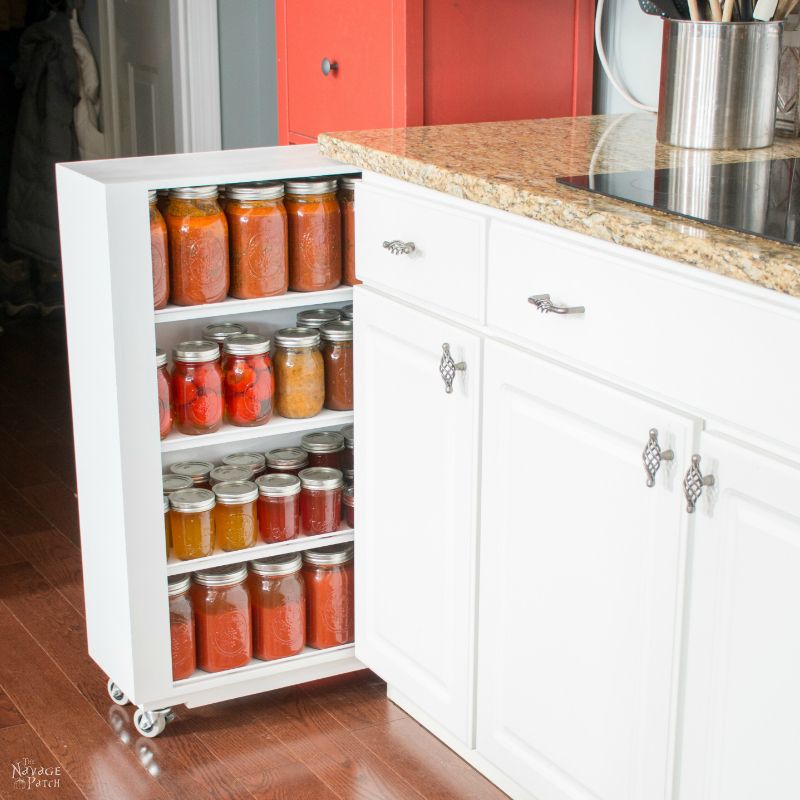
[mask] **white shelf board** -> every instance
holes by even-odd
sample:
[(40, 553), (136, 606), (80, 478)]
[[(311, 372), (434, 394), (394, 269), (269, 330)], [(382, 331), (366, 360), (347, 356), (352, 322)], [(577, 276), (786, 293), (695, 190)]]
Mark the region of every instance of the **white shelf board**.
[(349, 542), (354, 541), (354, 530), (343, 525), (337, 532), (299, 537), (290, 541), (267, 544), (262, 543), (246, 549), (233, 551), (224, 551), (218, 548), (211, 556), (188, 560), (180, 560), (171, 555), (167, 563), (167, 575), (185, 574), (214, 567), (251, 561), (252, 560)]
[(347, 425), (354, 421), (353, 411), (333, 411), (325, 409), (314, 417), (300, 419), (288, 419), (276, 415), (266, 425), (250, 427), (235, 426), (225, 423), (217, 432), (198, 435), (186, 435), (173, 430), (161, 443), (161, 449), (163, 453), (175, 452), (215, 445), (233, 443), (290, 433)]
[(247, 314), (255, 312), (275, 310), (305, 306), (314, 306), (338, 302), (346, 303), (352, 301), (353, 292), (352, 287), (343, 285), (327, 291), (313, 292), (290, 292), (272, 297), (244, 300), (229, 298), (221, 302), (189, 306), (168, 305), (164, 308), (154, 311), (155, 324), (161, 323), (226, 316)]

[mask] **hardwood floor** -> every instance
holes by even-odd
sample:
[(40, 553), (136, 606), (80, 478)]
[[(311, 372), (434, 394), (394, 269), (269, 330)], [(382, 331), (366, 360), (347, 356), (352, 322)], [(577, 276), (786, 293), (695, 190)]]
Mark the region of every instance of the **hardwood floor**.
[[(39, 796), (99, 800), (203, 800), (351, 800), (384, 800), (494, 800), (505, 796), (385, 697), (385, 684), (368, 671), (197, 709), (177, 708), (177, 718), (157, 740), (147, 740), (137, 735), (132, 723), (133, 707), (115, 707), (105, 692), (106, 677), (87, 656), (64, 331), (62, 322), (34, 322), (8, 324), (0, 338), (0, 454), (0, 799)], [(59, 773), (42, 777), (59, 785), (21, 790), (30, 766), (48, 767)], [(98, 363), (98, 380), (104, 379)]]

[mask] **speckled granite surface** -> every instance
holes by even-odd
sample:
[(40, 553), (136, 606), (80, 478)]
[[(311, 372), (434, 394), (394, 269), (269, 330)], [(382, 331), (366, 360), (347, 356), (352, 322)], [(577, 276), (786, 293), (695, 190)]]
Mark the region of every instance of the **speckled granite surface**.
[(655, 140), (655, 116), (644, 114), (423, 127), (325, 134), (318, 137), (322, 154), (346, 163), (597, 238), (610, 241), (784, 293), (800, 298), (800, 248), (695, 222), (556, 184), (555, 177), (665, 167), (693, 166), (698, 169), (709, 163), (764, 160), (800, 156), (800, 140), (777, 139), (774, 147), (749, 151), (689, 151), (658, 145)]

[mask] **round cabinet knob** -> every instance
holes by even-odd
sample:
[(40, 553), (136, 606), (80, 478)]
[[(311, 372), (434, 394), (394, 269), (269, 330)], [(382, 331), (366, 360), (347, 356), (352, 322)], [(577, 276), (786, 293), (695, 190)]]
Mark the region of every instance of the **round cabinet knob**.
[(339, 67), (337, 61), (330, 61), (327, 57), (322, 59), (321, 66), (322, 72), (324, 76), (328, 76), (331, 72), (336, 73)]

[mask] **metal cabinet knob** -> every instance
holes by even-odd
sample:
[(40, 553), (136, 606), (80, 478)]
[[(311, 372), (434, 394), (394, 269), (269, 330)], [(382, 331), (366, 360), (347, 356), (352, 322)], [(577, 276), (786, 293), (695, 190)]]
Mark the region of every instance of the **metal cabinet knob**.
[(691, 514), (695, 511), (697, 501), (700, 497), (704, 487), (713, 486), (715, 482), (714, 476), (710, 475), (703, 476), (700, 469), (701, 456), (696, 454), (692, 456), (691, 465), (686, 474), (684, 480), (684, 492), (687, 503), (687, 512)]
[(674, 453), (672, 449), (662, 450), (658, 441), (658, 430), (654, 428), (649, 430), (649, 438), (642, 454), (642, 460), (647, 475), (646, 486), (652, 488), (655, 484), (656, 475), (661, 465), (662, 461), (672, 461), (674, 458)]
[(552, 313), (562, 315), (577, 314), (581, 314), (585, 313), (585, 306), (578, 306), (570, 307), (553, 305), (550, 294), (533, 295), (528, 298), (528, 302), (534, 305), (543, 314)]
[(322, 72), (324, 76), (328, 76), (331, 72), (336, 73), (338, 72), (339, 66), (336, 61), (330, 61), (327, 57), (322, 59), (321, 66)]
[(450, 351), (450, 347), (448, 343), (443, 343), (442, 346), (443, 353), (440, 364), (439, 370), (442, 378), (445, 384), (445, 392), (450, 395), (453, 391), (453, 381), (457, 371), (466, 371), (466, 362), (460, 362), (456, 363), (452, 357)]
[(408, 255), (414, 252), (416, 248), (414, 242), (404, 242), (400, 240), (393, 240), (391, 241), (384, 241), (382, 246), (395, 256), (404, 255)]

